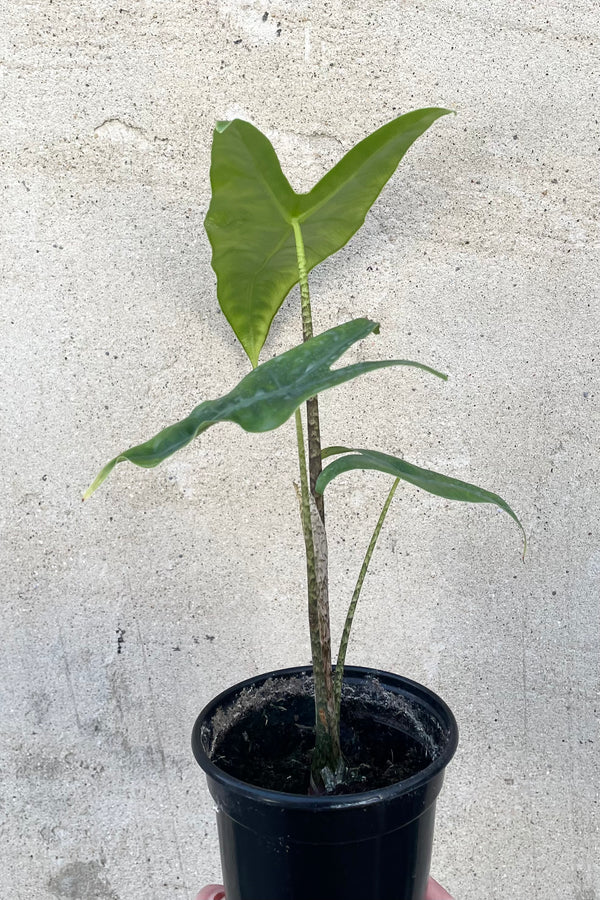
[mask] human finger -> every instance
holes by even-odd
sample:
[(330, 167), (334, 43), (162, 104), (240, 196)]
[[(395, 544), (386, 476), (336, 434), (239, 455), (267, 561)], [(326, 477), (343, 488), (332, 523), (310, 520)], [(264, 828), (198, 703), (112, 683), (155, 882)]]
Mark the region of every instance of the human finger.
[(197, 895), (196, 900), (225, 900), (225, 893), (223, 885), (216, 884), (212, 884), (204, 887)]
[[(425, 900), (454, 900), (449, 893), (431, 877), (428, 883)], [(225, 900), (225, 893), (222, 885), (208, 885), (200, 891), (195, 900)]]
[(436, 881), (430, 877), (427, 887), (425, 898), (425, 900), (453, 900), (450, 894)]

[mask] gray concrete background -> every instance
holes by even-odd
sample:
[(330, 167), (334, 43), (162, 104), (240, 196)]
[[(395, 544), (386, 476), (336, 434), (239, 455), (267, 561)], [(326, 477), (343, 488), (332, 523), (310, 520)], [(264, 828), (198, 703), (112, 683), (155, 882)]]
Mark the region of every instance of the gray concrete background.
[[(358, 612), (349, 660), (403, 672), (437, 689), (455, 709), (463, 737), (439, 804), (434, 871), (460, 900), (597, 900), (600, 896), (598, 829), (599, 731), (598, 270), (599, 60), (598, 5), (584, 0), (426, 0), (347, 2), (210, 0), (87, 2), (32, 0), (2, 6), (0, 66), (2, 198), (2, 467), (2, 726), (1, 893), (16, 900), (182, 900), (219, 875), (211, 802), (189, 750), (190, 726), (205, 701), (229, 683), (258, 672), (308, 660), (301, 547), (295, 507), (293, 428), (257, 437), (223, 425), (152, 473), (121, 465), (101, 492), (83, 507), (79, 496), (106, 459), (232, 386), (248, 367), (218, 309), (203, 218), (209, 203), (209, 145), (214, 120), (243, 115), (269, 134), (295, 187), (306, 190), (355, 142), (398, 113), (426, 105), (448, 105), (460, 115), (440, 121), (410, 152), (358, 235), (311, 277), (319, 330), (365, 313), (382, 321), (381, 335), (357, 349), (356, 356), (411, 355), (451, 373), (446, 386), (413, 372), (384, 371), (323, 397), (325, 441), (378, 447), (499, 491), (522, 515), (531, 544), (523, 565), (516, 526), (492, 508), (460, 508), (405, 488), (394, 505)], [(385, 477), (355, 475), (329, 489), (334, 620), (338, 628), (368, 536), (387, 488)], [(292, 293), (265, 349), (265, 358), (298, 341), (298, 297)]]

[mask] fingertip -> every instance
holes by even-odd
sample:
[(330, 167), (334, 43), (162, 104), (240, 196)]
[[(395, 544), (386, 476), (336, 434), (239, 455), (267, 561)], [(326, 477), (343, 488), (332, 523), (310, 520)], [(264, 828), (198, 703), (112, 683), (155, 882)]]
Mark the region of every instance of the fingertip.
[(223, 885), (213, 884), (204, 887), (197, 895), (196, 900), (225, 900), (225, 894)]
[(450, 894), (436, 881), (432, 878), (430, 878), (428, 883), (425, 900), (453, 900)]

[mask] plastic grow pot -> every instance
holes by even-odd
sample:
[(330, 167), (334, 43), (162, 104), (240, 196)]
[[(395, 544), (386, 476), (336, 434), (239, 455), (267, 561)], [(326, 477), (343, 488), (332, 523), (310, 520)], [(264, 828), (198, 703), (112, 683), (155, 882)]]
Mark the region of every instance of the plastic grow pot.
[(224, 882), (227, 900), (424, 900), (431, 858), (436, 803), (446, 768), (458, 745), (458, 729), (452, 712), (437, 695), (422, 685), (391, 673), (359, 667), (346, 667), (344, 686), (355, 697), (378, 688), (374, 695), (392, 697), (379, 712), (377, 696), (368, 700), (376, 721), (395, 719), (395, 727), (415, 738), (433, 740), (431, 759), (421, 771), (392, 785), (360, 793), (322, 796), (310, 796), (276, 791), (244, 782), (213, 763), (216, 721), (223, 722), (240, 698), (251, 697), (275, 682), (280, 690), (291, 689), (289, 705), (296, 718), (303, 713), (294, 713), (293, 683), (312, 674), (310, 668), (292, 668), (269, 673), (246, 680), (220, 694), (203, 709), (193, 728), (192, 745), (195, 758), (206, 774), (209, 790), (215, 802)]

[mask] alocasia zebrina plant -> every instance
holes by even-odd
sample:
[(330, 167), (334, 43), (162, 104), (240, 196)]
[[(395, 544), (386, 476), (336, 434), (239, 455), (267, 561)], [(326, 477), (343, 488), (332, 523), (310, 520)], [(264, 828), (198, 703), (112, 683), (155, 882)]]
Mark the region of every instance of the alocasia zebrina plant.
[[(400, 480), (443, 498), (474, 503), (492, 503), (507, 512), (522, 528), (516, 514), (500, 496), (467, 483), (422, 468), (382, 452), (338, 446), (321, 449), (318, 394), (368, 372), (387, 366), (413, 366), (445, 380), (446, 376), (425, 365), (401, 359), (357, 363), (341, 368), (330, 368), (353, 344), (379, 330), (377, 323), (361, 317), (314, 336), (308, 278), (311, 269), (343, 247), (364, 222), (365, 216), (411, 144), (448, 110), (430, 107), (400, 116), (374, 132), (348, 152), (307, 194), (296, 194), (283, 173), (271, 143), (255, 126), (240, 120), (218, 123), (214, 134), (211, 170), (212, 198), (205, 223), (212, 249), (219, 304), (252, 363), (252, 370), (225, 396), (200, 403), (185, 419), (160, 431), (155, 437), (116, 456), (101, 471), (84, 496), (89, 497), (119, 462), (126, 460), (143, 467), (154, 467), (210, 427), (222, 421), (233, 421), (250, 433), (273, 430), (295, 415), (300, 472), (300, 512), (306, 552), (309, 624), (315, 689), (315, 748), (312, 759), (311, 786), (316, 793), (331, 790), (343, 782), (345, 765), (340, 745), (340, 702), (344, 662), (352, 621), (366, 571), (391, 500)], [(364, 558), (345, 623), (335, 669), (332, 665), (328, 591), (328, 565), (323, 492), (331, 480), (351, 469), (374, 469), (388, 474), (394, 479)], [(273, 319), (291, 288), (299, 283), (303, 343), (260, 365), (258, 360)], [(306, 402), (306, 440), (299, 406)], [(337, 457), (323, 468), (323, 459)]]

